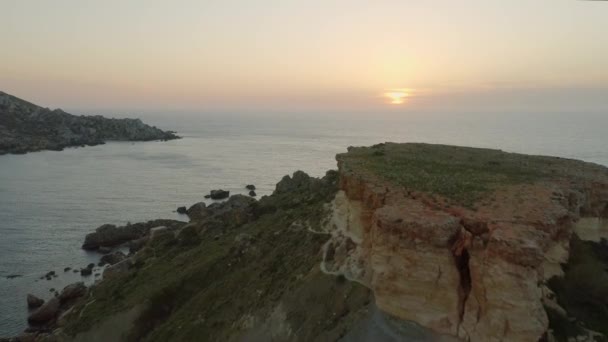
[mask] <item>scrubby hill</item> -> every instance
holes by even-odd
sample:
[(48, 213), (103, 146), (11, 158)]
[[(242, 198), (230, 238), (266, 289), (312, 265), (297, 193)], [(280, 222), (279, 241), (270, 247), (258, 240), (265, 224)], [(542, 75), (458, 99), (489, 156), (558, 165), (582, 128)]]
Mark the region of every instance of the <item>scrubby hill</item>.
[(42, 150), (60, 150), (66, 147), (102, 144), (106, 141), (114, 140), (123, 141), (142, 141), (178, 139), (176, 135), (145, 124), (138, 119), (111, 119), (100, 116), (77, 116), (64, 112), (59, 109), (51, 110), (47, 108), (43, 108), (0, 91), (0, 154), (13, 153), (23, 153)]

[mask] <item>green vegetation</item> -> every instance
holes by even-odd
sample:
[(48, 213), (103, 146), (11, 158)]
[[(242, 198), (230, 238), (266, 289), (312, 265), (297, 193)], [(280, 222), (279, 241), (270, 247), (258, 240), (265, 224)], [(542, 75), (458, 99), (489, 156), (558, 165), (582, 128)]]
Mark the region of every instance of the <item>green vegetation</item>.
[(564, 267), (565, 274), (563, 278), (553, 277), (549, 282), (549, 286), (556, 294), (558, 302), (569, 314), (577, 319), (577, 324), (569, 321), (564, 317), (549, 312), (550, 326), (554, 329), (556, 337), (561, 341), (566, 341), (569, 336), (576, 337), (576, 333), (580, 331), (578, 324), (582, 323), (588, 328), (608, 336), (608, 245), (605, 240), (601, 243), (582, 241), (574, 234), (570, 244), (570, 256), (568, 262)]
[(367, 304), (370, 292), (358, 284), (340, 281), (335, 277), (322, 274), (318, 268), (320, 248), (330, 236), (308, 232), (305, 222), (317, 231), (325, 214), (325, 203), (331, 200), (336, 190), (337, 179), (334, 171), (321, 181), (313, 179), (290, 191), (263, 198), (255, 204), (256, 220), (239, 226), (229, 226), (216, 222), (200, 222), (200, 232), (192, 244), (183, 244), (183, 238), (194, 235), (191, 229), (179, 239), (161, 239), (150, 244), (138, 254), (135, 269), (123, 276), (105, 280), (93, 289), (93, 299), (76, 307), (65, 329), (70, 336), (85, 331), (112, 315), (143, 304), (144, 310), (130, 334), (129, 340), (162, 341), (225, 340), (238, 336), (239, 330), (245, 323), (243, 317), (261, 320), (269, 316), (280, 302), (285, 307), (286, 319), (290, 326), (313, 339), (324, 334), (336, 340), (344, 332), (348, 314)]
[(533, 182), (560, 171), (558, 163), (565, 160), (560, 158), (531, 156), (504, 152), (497, 150), (423, 144), (401, 144), (388, 143), (365, 147), (351, 148), (348, 153), (339, 155), (338, 159), (344, 161), (343, 165), (346, 169), (369, 173), (412, 190), (428, 192), (444, 196), (464, 205), (471, 205), (485, 193), (502, 185)]

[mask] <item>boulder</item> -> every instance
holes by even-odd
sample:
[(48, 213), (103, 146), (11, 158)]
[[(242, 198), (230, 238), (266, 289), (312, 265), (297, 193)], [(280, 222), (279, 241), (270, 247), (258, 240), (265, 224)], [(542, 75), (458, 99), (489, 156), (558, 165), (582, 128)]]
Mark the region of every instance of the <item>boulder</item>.
[(44, 300), (39, 298), (34, 295), (30, 294), (27, 295), (27, 300), (28, 308), (37, 308), (43, 305), (44, 304)]
[(257, 196), (256, 192), (252, 190), (250, 191), (249, 192), (249, 196), (253, 197)]
[(137, 238), (143, 233), (140, 230), (130, 226), (121, 227), (117, 227), (114, 225), (106, 224), (97, 228), (95, 232), (86, 235), (84, 243), (82, 247), (84, 249), (91, 250), (96, 249), (102, 246), (110, 246), (117, 245), (125, 241)]
[(241, 255), (246, 253), (249, 248), (254, 242), (255, 241), (254, 237), (249, 234), (245, 233), (240, 233), (235, 237), (233, 247), (232, 245), (232, 250), (236, 251), (236, 253)]
[(231, 192), (220, 189), (218, 190), (211, 190), (210, 194), (210, 198), (216, 200), (225, 199), (229, 197)]
[(198, 202), (187, 209), (186, 213), (190, 219), (191, 220), (199, 220), (206, 217), (209, 213), (204, 202)]
[(116, 251), (116, 252), (104, 255), (100, 260), (100, 265), (102, 266), (106, 264), (113, 265), (125, 259), (126, 255), (122, 252), (120, 251)]
[(82, 248), (88, 250), (96, 250), (102, 247), (113, 247), (129, 241), (141, 238), (147, 234), (152, 228), (160, 226), (176, 227), (176, 228), (184, 224), (183, 222), (172, 220), (164, 220), (160, 219), (151, 221), (133, 224), (128, 224), (125, 226), (118, 227), (110, 224), (103, 225), (97, 228), (94, 232), (87, 235), (83, 244)]
[(256, 190), (256, 189), (255, 185), (251, 184), (248, 185), (247, 184), (245, 188), (248, 190)]
[(201, 241), (199, 234), (200, 228), (195, 221), (181, 228), (177, 234), (177, 239), (179, 244), (183, 246), (191, 246), (198, 245)]
[(82, 281), (65, 286), (59, 295), (59, 299), (62, 304), (74, 299), (81, 297), (85, 295), (87, 291), (87, 288)]
[(211, 211), (210, 218), (218, 220), (226, 226), (237, 226), (245, 223), (249, 221), (253, 218), (253, 213), (254, 205), (257, 201), (254, 199), (244, 195), (238, 194), (230, 197), (228, 201), (221, 203), (214, 203), (207, 208)]
[(152, 230), (151, 231), (148, 246), (157, 246), (165, 243), (169, 243), (170, 241), (175, 239), (175, 231), (171, 230), (166, 227), (162, 226), (163, 227), (158, 227)]
[(34, 333), (30, 332), (23, 332), (23, 333), (16, 337), (16, 339), (11, 339), (8, 341), (15, 342), (30, 342), (47, 341), (45, 340), (40, 339), (41, 334)]
[(131, 260), (132, 259), (126, 259), (114, 265), (110, 266), (104, 270), (103, 275), (104, 279), (107, 279), (118, 276), (125, 273), (129, 271), (133, 264)]
[(138, 251), (143, 248), (149, 239), (149, 236), (146, 236), (139, 239), (130, 241), (128, 244), (129, 249), (129, 253), (132, 254), (136, 253)]
[(311, 181), (311, 177), (303, 171), (296, 171), (291, 178), (289, 175), (284, 176), (279, 183), (277, 183), (275, 191), (278, 193), (285, 193), (289, 192), (294, 191), (301, 188), (309, 188)]
[(187, 208), (185, 206), (181, 206), (177, 208), (177, 213), (182, 214), (186, 214), (187, 212)]
[(99, 247), (99, 249), (97, 251), (102, 254), (107, 254), (112, 252), (112, 248), (111, 247), (107, 247), (101, 246), (103, 247)]
[(28, 321), (34, 323), (43, 323), (53, 319), (57, 316), (60, 306), (60, 302), (58, 298), (54, 297), (49, 300), (35, 311), (28, 316)]

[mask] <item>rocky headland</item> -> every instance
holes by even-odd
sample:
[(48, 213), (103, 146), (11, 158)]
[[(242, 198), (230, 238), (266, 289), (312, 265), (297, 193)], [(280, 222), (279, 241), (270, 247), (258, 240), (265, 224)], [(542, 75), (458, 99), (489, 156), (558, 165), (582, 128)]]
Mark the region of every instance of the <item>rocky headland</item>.
[(0, 155), (10, 153), (19, 154), (36, 151), (47, 150), (61, 150), (67, 147), (88, 146), (102, 144), (108, 141), (145, 141), (178, 139), (179, 137), (172, 132), (162, 130), (145, 124), (140, 119), (121, 119), (107, 118), (100, 116), (78, 116), (67, 113), (59, 109), (53, 110), (41, 107), (0, 91)]
[[(368, 147), (357, 147), (337, 156), (338, 168), (319, 180), (300, 171), (281, 179), (272, 195), (256, 199), (242, 195), (232, 195), (225, 202), (197, 203), (184, 210), (190, 222), (160, 220), (120, 227), (105, 225), (88, 235), (82, 247), (105, 253), (103, 279), (85, 291), (77, 284), (43, 304), (36, 298), (27, 298), (31, 305), (56, 308), (37, 331), (33, 328), (15, 341), (401, 341), (607, 341), (608, 330), (608, 169), (598, 165), (560, 158), (515, 154), (494, 150), (436, 145), (387, 143)], [(128, 255), (114, 249), (129, 247)]]

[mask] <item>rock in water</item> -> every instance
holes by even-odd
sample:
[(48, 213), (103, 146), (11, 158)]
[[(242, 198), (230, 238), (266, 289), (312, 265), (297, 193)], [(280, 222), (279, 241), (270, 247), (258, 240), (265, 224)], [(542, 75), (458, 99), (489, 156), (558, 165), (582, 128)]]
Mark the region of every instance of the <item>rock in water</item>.
[(246, 184), (246, 189), (249, 190), (256, 190), (256, 189), (255, 185), (251, 184), (247, 185)]
[(257, 195), (255, 191), (251, 190), (250, 192), (249, 190), (249, 196), (254, 197)]
[(27, 296), (27, 300), (28, 308), (37, 308), (44, 304), (44, 300), (41, 299), (32, 294), (28, 294)]
[(95, 250), (104, 247), (112, 247), (133, 240), (139, 239), (145, 236), (152, 228), (163, 225), (164, 226), (178, 226), (183, 225), (183, 222), (172, 220), (164, 220), (160, 219), (142, 223), (130, 224), (119, 227), (110, 224), (106, 224), (99, 227), (92, 233), (86, 235), (82, 248), (88, 250)]
[(0, 154), (11, 153), (20, 154), (28, 152), (44, 150), (61, 150), (65, 147), (103, 144), (106, 140), (133, 141), (169, 140), (180, 138), (172, 132), (166, 131), (145, 124), (138, 119), (111, 119), (100, 116), (77, 116), (64, 112), (60, 109), (52, 110), (38, 106), (0, 91)]
[(82, 268), (80, 271), (81, 275), (84, 276), (90, 276), (92, 273), (92, 268), (88, 268), (88, 267), (86, 268)]
[(197, 219), (202, 219), (205, 215), (206, 217), (206, 204), (203, 202), (198, 202), (187, 209), (187, 213), (188, 217), (192, 220)]
[(34, 323), (43, 323), (53, 319), (57, 316), (60, 306), (60, 302), (58, 298), (54, 297), (40, 307), (35, 311), (28, 316), (28, 321)]
[(218, 200), (228, 198), (231, 192), (220, 189), (218, 190), (212, 190), (209, 195), (211, 199)]
[(182, 206), (177, 208), (177, 213), (184, 214), (188, 213), (187, 212), (187, 210), (185, 206)]

